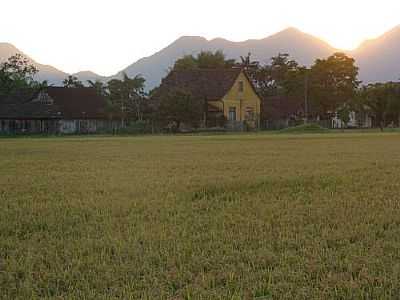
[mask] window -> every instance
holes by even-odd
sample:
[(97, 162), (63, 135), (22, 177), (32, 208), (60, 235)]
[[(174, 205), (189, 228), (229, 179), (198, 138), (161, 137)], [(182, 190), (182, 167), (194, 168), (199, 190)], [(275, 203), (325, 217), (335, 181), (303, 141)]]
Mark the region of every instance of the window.
[(242, 93), (244, 90), (244, 82), (243, 81), (239, 81), (238, 86), (239, 93), (240, 91)]
[(230, 107), (229, 110), (229, 121), (236, 121), (236, 107)]

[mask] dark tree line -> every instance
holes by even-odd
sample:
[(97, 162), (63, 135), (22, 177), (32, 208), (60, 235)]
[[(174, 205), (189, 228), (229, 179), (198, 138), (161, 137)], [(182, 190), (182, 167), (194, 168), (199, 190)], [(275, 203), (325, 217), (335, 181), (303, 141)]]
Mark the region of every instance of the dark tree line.
[[(209, 69), (240, 67), (246, 71), (261, 97), (266, 99), (272, 96), (282, 96), (295, 98), (304, 105), (306, 118), (330, 119), (334, 115), (338, 115), (344, 123), (348, 122), (350, 112), (367, 113), (375, 119), (374, 125), (382, 128), (391, 124), (400, 127), (400, 83), (394, 82), (362, 85), (358, 78), (359, 70), (354, 59), (342, 53), (335, 53), (326, 59), (318, 59), (309, 67), (303, 66), (293, 59), (288, 54), (280, 53), (276, 56), (271, 58), (270, 62), (263, 64), (257, 61), (252, 61), (250, 52), (247, 56), (240, 57), (239, 63), (227, 58), (222, 51), (212, 52), (211, 51), (200, 52), (197, 56), (189, 55), (177, 60), (172, 70)], [(188, 99), (195, 97), (181, 90), (162, 95), (161, 99), (163, 104), (157, 112), (157, 118), (161, 120), (169, 120), (173, 119), (178, 123), (201, 118), (196, 105), (186, 106), (181, 103), (196, 102)], [(171, 109), (175, 107), (187, 107), (184, 109)]]
[[(328, 118), (334, 113), (338, 114), (344, 122), (350, 111), (361, 113), (367, 113), (374, 117), (374, 125), (383, 128), (391, 125), (400, 127), (400, 82), (379, 83), (364, 85), (358, 80), (358, 69), (353, 58), (349, 57), (342, 53), (336, 53), (325, 59), (317, 59), (311, 67), (302, 66), (287, 54), (279, 54), (272, 58), (270, 62), (264, 64), (252, 60), (250, 54), (240, 58), (239, 62), (226, 58), (225, 54), (221, 51), (212, 52), (204, 51), (195, 56), (189, 55), (177, 60), (171, 70), (216, 69), (238, 67), (245, 69), (261, 97), (282, 96), (295, 97), (299, 102), (307, 101), (308, 117)], [(121, 79), (114, 79), (106, 83), (99, 81), (88, 81), (87, 85), (96, 89), (98, 93), (107, 99), (109, 115), (121, 120), (121, 125), (125, 127), (126, 119), (138, 121), (151, 119), (163, 124), (172, 121), (178, 123), (201, 119), (201, 108), (193, 95), (183, 90), (172, 91), (161, 96), (160, 102), (155, 106), (150, 100), (157, 88), (149, 94), (145, 93), (145, 79), (139, 75), (133, 78), (123, 74)], [(47, 81), (39, 82), (34, 79), (39, 70), (20, 54), (16, 54), (0, 65), (0, 96), (6, 96), (22, 89), (29, 88), (35, 88), (39, 89), (47, 86)], [(84, 87), (83, 83), (74, 76), (70, 76), (63, 81), (64, 86), (70, 88)]]
[[(309, 114), (323, 118), (329, 117), (330, 113), (334, 112), (339, 108), (352, 100), (355, 96), (360, 83), (357, 78), (358, 76), (358, 69), (355, 65), (355, 60), (342, 53), (336, 53), (326, 59), (319, 59), (309, 68), (301, 65), (290, 57), (288, 54), (279, 54), (271, 59), (271, 62), (263, 65), (257, 62), (252, 64), (251, 67), (246, 67), (248, 63), (244, 66), (249, 74), (260, 95), (264, 98), (271, 96), (282, 96), (295, 97), (300, 101), (304, 101), (308, 100)], [(249, 62), (249, 57), (241, 60)]]
[[(245, 69), (261, 97), (266, 98), (273, 96), (284, 96), (293, 97), (303, 102), (306, 96), (309, 100), (308, 104), (310, 112), (306, 113), (311, 117), (328, 118), (330, 114), (336, 111), (347, 103), (350, 103), (356, 94), (360, 83), (357, 79), (358, 71), (354, 60), (341, 53), (337, 53), (326, 59), (319, 59), (309, 68), (301, 65), (286, 54), (279, 54), (271, 59), (270, 63), (262, 64), (251, 59), (251, 54), (240, 58), (239, 62), (227, 58), (222, 51), (210, 52), (211, 51), (200, 52), (197, 56), (189, 55), (177, 60), (172, 70), (211, 69), (216, 69), (238, 67)], [(179, 102), (188, 101), (183, 99), (195, 96), (185, 94), (181, 91), (167, 95), (162, 95), (161, 99), (163, 103), (169, 103), (163, 107), (176, 107)], [(197, 107), (192, 105), (192, 109), (180, 110), (181, 119), (178, 123), (183, 122), (192, 118)], [(159, 109), (160, 118), (167, 120), (172, 118), (172, 111), (168, 108), (164, 110)], [(196, 116), (201, 119), (201, 114)]]
[[(107, 99), (107, 108), (111, 117), (121, 118), (122, 127), (125, 126), (125, 120), (130, 118), (141, 122), (144, 118), (144, 113), (147, 108), (147, 96), (144, 91), (145, 85), (145, 79), (139, 75), (133, 78), (129, 78), (126, 74), (122, 74), (122, 79), (114, 79), (106, 83), (99, 81), (88, 81), (87, 86), (94, 88), (99, 94)], [(0, 65), (0, 98), (12, 95), (24, 89), (37, 89), (39, 90), (48, 86), (47, 82), (38, 82), (35, 77), (39, 70), (26, 58), (20, 54), (16, 54)], [(63, 82), (64, 87), (69, 88), (80, 88), (85, 86), (77, 77), (70, 75)]]
[(258, 62), (251, 61), (250, 55), (241, 58), (241, 66), (246, 69), (253, 81), (261, 97), (276, 96), (286, 96), (295, 97), (300, 101), (308, 100), (309, 112), (311, 117), (329, 118), (333, 113), (337, 113), (344, 123), (347, 123), (351, 111), (363, 114), (367, 113), (374, 118), (374, 126), (382, 128), (386, 126), (400, 126), (400, 82), (391, 82), (363, 85), (358, 79), (358, 68), (354, 59), (342, 53), (336, 53), (325, 59), (317, 59), (313, 65), (309, 68), (300, 65), (287, 54), (279, 54), (271, 59), (270, 63), (262, 65)]
[(355, 98), (352, 104), (356, 111), (371, 113), (375, 119), (375, 126), (380, 127), (382, 131), (385, 126), (400, 126), (400, 82), (388, 82), (386, 83), (380, 83), (370, 84), (359, 89)]

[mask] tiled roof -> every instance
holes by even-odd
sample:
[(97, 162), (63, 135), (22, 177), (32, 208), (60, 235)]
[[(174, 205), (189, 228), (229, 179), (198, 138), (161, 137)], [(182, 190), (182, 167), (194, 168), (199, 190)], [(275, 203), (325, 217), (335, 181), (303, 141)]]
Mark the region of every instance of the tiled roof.
[(161, 85), (157, 90), (156, 95), (168, 92), (170, 90), (176, 88), (184, 90), (190, 93), (197, 98), (208, 101), (222, 99), (232, 87), (241, 72), (241, 68), (233, 68), (231, 69), (206, 69), (184, 70), (173, 71), (163, 80)]
[(39, 90), (29, 90), (19, 91), (12, 96), (0, 98), (0, 118), (18, 119), (31, 118), (61, 118), (68, 119), (91, 118), (104, 118), (106, 111), (106, 100), (97, 94), (96, 90), (92, 88), (75, 88), (49, 87), (41, 91), (47, 93), (54, 102), (51, 104), (47, 104), (35, 101), (39, 94)]

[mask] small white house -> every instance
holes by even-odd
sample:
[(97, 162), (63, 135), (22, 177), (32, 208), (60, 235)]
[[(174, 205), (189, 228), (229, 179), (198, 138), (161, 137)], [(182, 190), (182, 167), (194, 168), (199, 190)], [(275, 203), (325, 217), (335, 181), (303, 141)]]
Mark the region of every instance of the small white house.
[(351, 128), (372, 128), (373, 123), (372, 118), (368, 113), (364, 112), (360, 112), (350, 111), (349, 114), (349, 121), (346, 123), (342, 120), (339, 118), (338, 113), (335, 113), (335, 115), (331, 120), (331, 124), (332, 128), (336, 129)]

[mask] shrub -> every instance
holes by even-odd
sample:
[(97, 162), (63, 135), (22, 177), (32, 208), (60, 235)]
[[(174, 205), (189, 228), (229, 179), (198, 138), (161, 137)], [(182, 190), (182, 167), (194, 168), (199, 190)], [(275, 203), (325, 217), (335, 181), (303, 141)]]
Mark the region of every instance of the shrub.
[(324, 133), (329, 131), (328, 129), (324, 128), (319, 125), (314, 123), (309, 123), (311, 124), (303, 124), (298, 126), (286, 128), (279, 131), (279, 133)]

